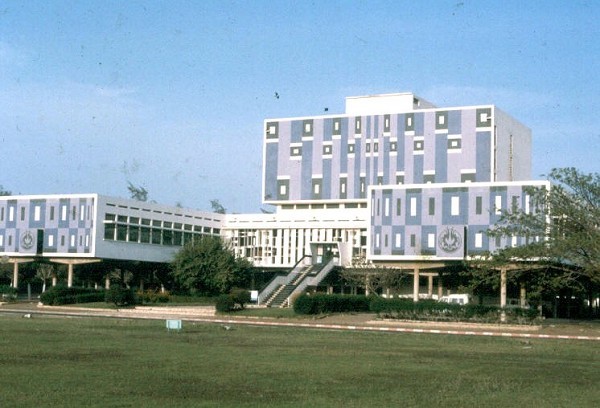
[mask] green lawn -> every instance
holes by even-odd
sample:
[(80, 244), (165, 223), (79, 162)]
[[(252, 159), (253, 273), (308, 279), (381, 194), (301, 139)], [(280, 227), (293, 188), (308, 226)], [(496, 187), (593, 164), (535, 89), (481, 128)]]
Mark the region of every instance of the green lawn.
[(90, 407), (182, 407), (216, 406), (223, 407), (279, 407), (462, 406), (522, 406), (573, 407), (600, 406), (600, 343), (587, 341), (525, 340), (520, 339), (411, 334), (330, 331), (303, 329), (255, 327), (240, 325), (227, 330), (216, 324), (195, 324), (184, 322), (183, 332), (167, 332), (162, 321), (36, 317), (29, 319), (0, 315), (1, 334), (0, 339), (0, 406), (5, 407)]

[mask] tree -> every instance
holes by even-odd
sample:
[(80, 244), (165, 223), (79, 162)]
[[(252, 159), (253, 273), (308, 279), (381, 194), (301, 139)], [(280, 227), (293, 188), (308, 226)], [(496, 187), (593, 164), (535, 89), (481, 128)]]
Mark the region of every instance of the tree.
[(352, 260), (351, 266), (340, 271), (341, 278), (350, 285), (364, 288), (366, 293), (377, 295), (380, 290), (389, 289), (399, 289), (404, 281), (408, 276), (405, 272), (399, 269), (376, 265), (369, 261), (363, 256), (355, 256)]
[(245, 258), (236, 258), (233, 252), (220, 237), (212, 236), (204, 236), (199, 239), (187, 243), (175, 256), (172, 263), (172, 275), (175, 282), (183, 288), (193, 293), (212, 295), (227, 293), (235, 286), (243, 287), (248, 285), (252, 265)]
[(502, 264), (525, 262), (531, 265), (533, 260), (538, 269), (528, 275), (520, 275), (521, 281), (530, 283), (541, 293), (547, 289), (558, 290), (566, 289), (587, 292), (590, 299), (600, 286), (600, 177), (599, 173), (585, 174), (574, 168), (552, 169), (548, 177), (551, 182), (551, 189), (539, 188), (530, 188), (527, 192), (530, 197), (530, 210), (514, 208), (503, 213), (498, 223), (487, 232), (491, 236), (517, 236), (526, 237), (527, 243), (521, 246), (506, 248), (491, 255), (493, 262)]
[(42, 280), (43, 285), (42, 288), (42, 293), (46, 291), (46, 284), (47, 280), (52, 279), (55, 274), (54, 268), (52, 265), (46, 264), (40, 264), (37, 268), (36, 273), (36, 277)]
[(225, 214), (226, 212), (226, 210), (223, 206), (218, 199), (214, 199), (210, 200), (210, 203), (212, 211), (219, 214)]
[(127, 186), (131, 198), (140, 201), (146, 202), (148, 199), (148, 192), (145, 188), (141, 186), (137, 186), (133, 185), (129, 180), (128, 183), (128, 188)]
[(12, 192), (8, 190), (5, 190), (3, 186), (1, 184), (0, 187), (0, 196), (8, 196), (12, 195)]

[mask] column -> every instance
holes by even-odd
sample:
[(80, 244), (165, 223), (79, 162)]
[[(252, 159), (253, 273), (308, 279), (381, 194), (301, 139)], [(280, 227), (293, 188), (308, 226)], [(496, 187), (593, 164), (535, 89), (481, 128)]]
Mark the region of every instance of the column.
[(12, 283), (13, 283), (12, 287), (14, 288), (18, 288), (18, 280), (19, 276), (18, 275), (19, 267), (19, 263), (15, 261), (13, 265), (13, 278)]
[[(507, 270), (506, 268), (502, 268), (500, 272), (501, 276), (500, 277), (500, 305), (503, 309), (506, 305), (507, 283)], [(506, 320), (506, 314), (504, 310), (501, 313), (501, 322), (505, 322)]]
[(520, 285), (520, 306), (521, 308), (525, 308), (526, 306), (526, 290), (525, 285), (526, 284), (522, 283)]
[(442, 281), (440, 276), (438, 273), (438, 285), (437, 289), (438, 293), (438, 300), (440, 300), (442, 298), (443, 294), (443, 290)]
[(431, 274), (429, 275), (428, 276), (428, 298), (431, 299), (433, 295), (433, 275)]
[(419, 275), (420, 271), (418, 267), (414, 269), (413, 280), (413, 300), (414, 302), (418, 302), (419, 298)]
[(72, 287), (73, 281), (73, 263), (71, 263), (69, 262), (67, 266), (68, 266), (68, 272), (67, 283), (67, 287)]
[(108, 274), (105, 278), (105, 288), (106, 290), (110, 289), (110, 277)]

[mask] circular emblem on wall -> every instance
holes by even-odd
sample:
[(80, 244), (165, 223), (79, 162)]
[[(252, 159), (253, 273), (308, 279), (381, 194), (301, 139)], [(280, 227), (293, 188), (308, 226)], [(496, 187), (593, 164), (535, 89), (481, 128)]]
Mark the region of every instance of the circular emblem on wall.
[(22, 237), (21, 240), (21, 246), (25, 249), (31, 249), (33, 246), (34, 240), (32, 235), (30, 231), (26, 231)]
[(462, 240), (461, 236), (454, 228), (450, 227), (446, 227), (438, 236), (438, 242), (439, 248), (446, 252), (451, 253), (456, 251), (462, 247)]

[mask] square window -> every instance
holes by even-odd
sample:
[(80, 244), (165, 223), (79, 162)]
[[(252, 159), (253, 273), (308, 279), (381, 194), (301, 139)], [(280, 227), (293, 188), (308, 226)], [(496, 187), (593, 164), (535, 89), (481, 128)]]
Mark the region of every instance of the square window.
[(397, 143), (395, 142), (391, 142), (390, 145), (390, 151), (392, 152), (396, 152), (397, 150)]
[(332, 153), (332, 145), (324, 145), (323, 148), (323, 154), (326, 155), (331, 155)]
[(416, 140), (418, 141), (414, 141), (414, 151), (420, 151), (424, 150), (424, 141), (420, 140)]

